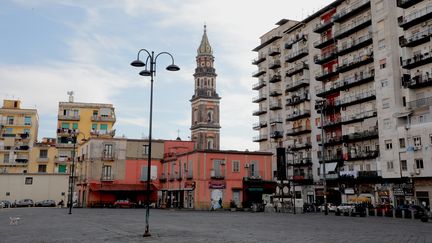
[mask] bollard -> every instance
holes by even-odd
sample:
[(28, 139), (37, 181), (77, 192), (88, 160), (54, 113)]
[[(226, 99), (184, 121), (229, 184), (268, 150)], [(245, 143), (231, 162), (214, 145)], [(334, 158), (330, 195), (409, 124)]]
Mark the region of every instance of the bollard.
[(405, 210), (402, 210), (402, 219), (406, 218), (405, 217)]
[(414, 215), (414, 210), (411, 210), (411, 219), (414, 220), (415, 219), (414, 217), (415, 213)]
[(394, 208), (392, 211), (393, 218), (396, 218), (396, 210)]
[(369, 217), (369, 210), (370, 209), (366, 208), (366, 217)]
[(374, 209), (374, 216), (378, 216), (377, 213), (377, 209)]
[(382, 217), (383, 217), (387, 216), (385, 214), (385, 209), (382, 209)]

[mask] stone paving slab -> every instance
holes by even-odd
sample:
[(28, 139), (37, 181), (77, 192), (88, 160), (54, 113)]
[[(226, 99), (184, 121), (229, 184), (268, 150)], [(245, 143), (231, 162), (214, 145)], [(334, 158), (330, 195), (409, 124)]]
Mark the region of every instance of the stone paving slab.
[[(295, 214), (237, 212), (219, 211), (215, 212), (193, 211), (151, 210), (150, 219), (150, 231), (152, 235), (150, 238), (142, 238), (145, 226), (145, 209), (73, 209), (72, 215), (68, 215), (68, 209), (50, 208), (14, 208), (0, 210), (0, 242), (147, 242), (280, 242), (410, 242), (432, 242), (432, 223), (424, 223), (418, 220), (385, 218), (381, 217), (369, 217), (365, 218), (337, 216), (331, 214), (327, 216), (318, 213), (304, 214)], [(17, 217), (21, 218), (19, 225), (9, 225), (9, 217)]]

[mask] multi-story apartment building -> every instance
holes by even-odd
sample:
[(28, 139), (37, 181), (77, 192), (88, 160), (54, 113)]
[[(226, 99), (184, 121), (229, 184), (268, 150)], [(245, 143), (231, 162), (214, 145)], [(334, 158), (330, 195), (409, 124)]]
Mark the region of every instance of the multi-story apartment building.
[(38, 125), (38, 115), (36, 109), (22, 109), (20, 100), (4, 100), (2, 108), (0, 110), (0, 173), (27, 173), (30, 159), (30, 154), (37, 139)]
[(45, 138), (40, 142), (36, 142), (33, 147), (30, 154), (30, 159), (28, 169), (28, 173), (46, 173), (50, 174), (61, 173), (67, 173), (66, 168), (62, 169), (56, 166), (56, 158), (57, 154), (56, 143), (56, 139), (50, 138)]
[[(304, 202), (322, 202), (324, 170), (326, 179), (327, 199), (336, 203), (361, 195), (370, 198), (373, 203), (403, 203), (407, 201), (424, 201), (428, 204), (431, 191), (429, 160), (428, 149), (432, 142), (428, 129), (431, 90), (429, 86), (431, 67), (430, 21), (432, 5), (431, 1), (337, 0), (300, 22), (281, 20), (277, 27), (261, 37), (261, 44), (253, 50), (258, 52), (258, 58), (252, 62), (258, 66), (258, 71), (252, 75), (259, 78), (259, 82), (252, 87), (261, 93), (253, 102), (259, 103), (260, 110), (253, 113), (260, 118), (253, 128), (261, 133), (253, 140), (260, 143), (260, 150), (275, 152), (276, 145), (285, 148), (288, 168), (288, 178), (300, 191), (294, 194)], [(285, 108), (276, 105), (278, 101), (285, 102)], [(277, 76), (275, 72), (283, 73), (285, 77)], [(277, 120), (282, 123), (270, 123)], [(280, 79), (272, 79), (273, 75)]]

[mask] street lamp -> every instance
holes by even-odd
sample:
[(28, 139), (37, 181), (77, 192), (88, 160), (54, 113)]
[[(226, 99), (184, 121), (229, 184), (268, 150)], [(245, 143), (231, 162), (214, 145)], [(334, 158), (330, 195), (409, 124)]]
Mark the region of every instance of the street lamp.
[(69, 138), (72, 142), (73, 144), (72, 159), (72, 163), (70, 175), (69, 184), (70, 188), (69, 189), (70, 193), (69, 198), (69, 213), (67, 214), (72, 214), (73, 200), (74, 182), (75, 162), (75, 158), (76, 148), (77, 138), (79, 134), (82, 134), (84, 137), (83, 141), (84, 139), (85, 141), (85, 137), (83, 133), (72, 130), (72, 131)]
[[(145, 67), (145, 69), (139, 72), (139, 75), (144, 76), (151, 76), (150, 103), (149, 126), (148, 164), (147, 175), (147, 184), (146, 217), (146, 225), (145, 232), (143, 237), (147, 237), (151, 236), (149, 229), (149, 221), (150, 199), (150, 181), (151, 172), (150, 174), (151, 166), (152, 141), (152, 120), (153, 98), (153, 83), (154, 79), (153, 78), (156, 74), (156, 62), (158, 57), (163, 54), (169, 55), (171, 57), (172, 63), (166, 67), (166, 70), (171, 71), (178, 71), (181, 69), (176, 65), (174, 63), (174, 58), (170, 53), (166, 52), (161, 52), (155, 55), (154, 51), (149, 52), (148, 50), (144, 49), (140, 49), (137, 54), (137, 59), (131, 62), (131, 65), (135, 67)], [(145, 63), (140, 60), (140, 54), (143, 50), (147, 55)]]
[(326, 107), (326, 102), (325, 98), (320, 100), (316, 100), (316, 104), (315, 108), (320, 111), (321, 129), (321, 153), (323, 169), (323, 185), (324, 191), (323, 189), (324, 197), (324, 201), (325, 215), (328, 215), (327, 196), (326, 176), (326, 168), (324, 152), (325, 152), (325, 148), (324, 129), (324, 110)]

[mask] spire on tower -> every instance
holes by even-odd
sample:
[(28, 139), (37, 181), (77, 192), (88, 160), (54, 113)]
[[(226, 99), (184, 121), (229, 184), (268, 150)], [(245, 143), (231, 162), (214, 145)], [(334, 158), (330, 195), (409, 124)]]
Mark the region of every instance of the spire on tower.
[(207, 35), (206, 28), (206, 24), (204, 24), (204, 30), (202, 38), (201, 43), (197, 51), (198, 53), (198, 55), (211, 55), (213, 54), (212, 49), (209, 42)]

